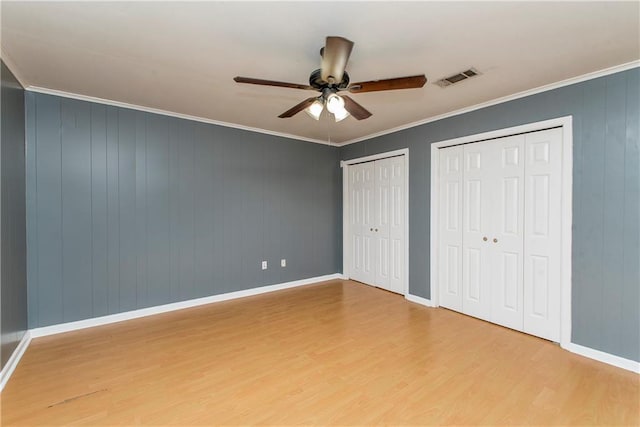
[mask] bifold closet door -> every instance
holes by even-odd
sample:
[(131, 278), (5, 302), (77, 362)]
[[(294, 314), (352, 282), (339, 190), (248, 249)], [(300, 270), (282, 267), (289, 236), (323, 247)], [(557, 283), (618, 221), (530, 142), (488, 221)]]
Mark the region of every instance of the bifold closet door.
[(351, 261), (350, 278), (366, 283), (373, 283), (375, 279), (375, 270), (374, 253), (375, 249), (374, 220), (374, 163), (363, 163), (349, 166), (350, 217), (351, 251)]
[(441, 306), (558, 342), (560, 333), (561, 223), (561, 171), (562, 129), (552, 129), (458, 146), (444, 148), (439, 151), (439, 222), (438, 275)]
[(524, 167), (524, 135), (520, 135), (463, 146), (464, 167), (463, 176), (463, 230), (462, 234), (463, 248), (463, 313), (519, 330), (523, 329), (523, 273)]
[(526, 134), (525, 214), (524, 277), (524, 331), (559, 343), (560, 337), (560, 312), (561, 292), (560, 288), (562, 259), (561, 252), (561, 212), (562, 132), (560, 128)]
[(404, 293), (404, 275), (405, 256), (404, 252), (405, 184), (405, 156), (398, 156), (374, 161), (375, 184), (374, 182), (375, 194), (374, 204), (376, 212), (374, 216), (374, 240), (377, 244), (376, 257), (376, 270), (374, 285), (393, 292)]
[(462, 188), (463, 146), (454, 146), (441, 149), (439, 155), (439, 225), (438, 278), (440, 285), (440, 305), (458, 311), (462, 312), (462, 199), (463, 193)]
[(405, 170), (405, 156), (398, 156), (349, 166), (350, 228), (351, 259), (350, 278), (398, 293), (404, 293), (405, 281), (405, 199), (406, 195)]
[(490, 259), (491, 314), (488, 320), (498, 324), (519, 330), (523, 330), (523, 263), (524, 241), (524, 213), (525, 135), (519, 135), (500, 139), (493, 143), (492, 157), (494, 181), (492, 187), (491, 227), (488, 231), (489, 239), (485, 243), (489, 245)]

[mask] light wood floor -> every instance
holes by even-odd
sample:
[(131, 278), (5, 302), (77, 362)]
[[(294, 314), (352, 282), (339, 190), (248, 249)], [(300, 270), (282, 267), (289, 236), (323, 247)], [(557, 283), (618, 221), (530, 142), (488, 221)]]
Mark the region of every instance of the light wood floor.
[(511, 425), (518, 424), (560, 425), (573, 424), (639, 425), (639, 375), (568, 353), (552, 343), (442, 309), (432, 309), (410, 303), (401, 296), (350, 281), (332, 281), (316, 285), (236, 300), (34, 340), (2, 394), (2, 425), (135, 425), (238, 425), (259, 424), (282, 425), (366, 425), (383, 424), (408, 425), (459, 424)]

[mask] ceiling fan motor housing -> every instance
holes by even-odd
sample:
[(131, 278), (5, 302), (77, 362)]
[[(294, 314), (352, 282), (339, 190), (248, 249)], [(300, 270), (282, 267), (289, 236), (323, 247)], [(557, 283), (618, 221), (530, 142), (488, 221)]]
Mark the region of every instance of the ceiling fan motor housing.
[(321, 68), (313, 71), (310, 75), (309, 80), (309, 85), (321, 91), (325, 88), (329, 87), (333, 87), (339, 90), (343, 90), (347, 88), (350, 82), (348, 72), (344, 71), (342, 80), (337, 84), (331, 84), (323, 80), (321, 76)]

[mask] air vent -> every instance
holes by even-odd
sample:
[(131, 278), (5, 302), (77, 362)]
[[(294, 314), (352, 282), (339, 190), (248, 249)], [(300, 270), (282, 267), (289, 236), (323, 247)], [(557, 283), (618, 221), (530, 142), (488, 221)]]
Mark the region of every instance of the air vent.
[(439, 80), (433, 83), (443, 88), (460, 82), (479, 75), (481, 74), (474, 68), (469, 68), (469, 69), (448, 77)]

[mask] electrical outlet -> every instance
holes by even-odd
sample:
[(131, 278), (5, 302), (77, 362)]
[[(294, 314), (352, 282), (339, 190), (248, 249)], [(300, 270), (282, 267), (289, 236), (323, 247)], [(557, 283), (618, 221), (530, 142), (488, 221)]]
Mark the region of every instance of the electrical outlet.
[(267, 265), (267, 261), (262, 261), (262, 270), (266, 270), (268, 268)]
[(281, 267), (286, 267), (286, 259), (281, 259)]

